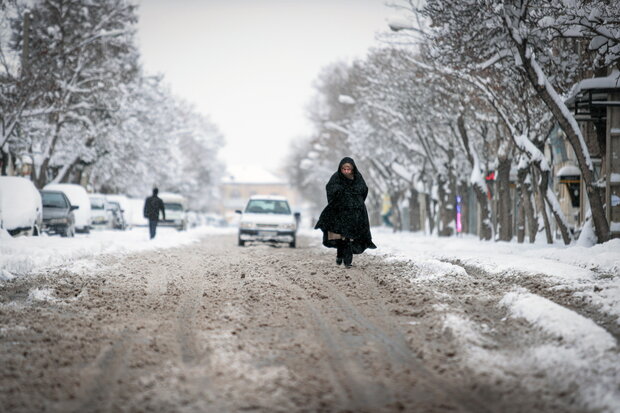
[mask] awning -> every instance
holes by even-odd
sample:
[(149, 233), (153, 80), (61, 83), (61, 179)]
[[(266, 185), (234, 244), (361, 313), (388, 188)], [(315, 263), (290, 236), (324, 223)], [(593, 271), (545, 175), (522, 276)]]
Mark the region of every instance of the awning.
[(571, 176), (581, 176), (581, 172), (579, 168), (577, 166), (568, 164), (570, 165), (565, 165), (558, 170), (555, 175), (558, 177)]

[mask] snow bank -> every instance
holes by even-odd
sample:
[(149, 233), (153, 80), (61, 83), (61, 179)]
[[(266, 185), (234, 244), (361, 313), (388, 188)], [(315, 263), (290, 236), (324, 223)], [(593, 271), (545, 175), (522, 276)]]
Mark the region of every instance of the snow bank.
[(589, 248), (572, 245), (568, 246), (557, 244), (548, 245), (543, 243), (525, 244), (485, 241), (480, 241), (477, 237), (469, 235), (447, 238), (431, 237), (418, 233), (393, 233), (387, 228), (372, 228), (373, 238), (378, 249), (369, 251), (370, 254), (389, 254), (410, 260), (431, 259), (454, 262), (458, 260), (461, 264), (478, 268), (487, 273), (497, 275), (513, 275), (517, 273), (530, 273), (544, 275), (574, 286), (579, 286), (581, 282), (592, 282), (603, 276), (620, 276), (620, 239), (615, 239)]
[(124, 254), (141, 251), (176, 247), (195, 242), (211, 234), (236, 231), (235, 228), (198, 227), (184, 232), (179, 232), (170, 228), (158, 228), (156, 239), (149, 240), (148, 228), (139, 228), (129, 231), (94, 231), (87, 235), (78, 235), (74, 238), (65, 238), (45, 236), (35, 237), (18, 237), (14, 238), (0, 233), (0, 280), (9, 280), (17, 276), (41, 270), (47, 267), (75, 264), (76, 260), (88, 259), (101, 254)]
[[(592, 351), (583, 346), (573, 346), (569, 343), (547, 344), (531, 347), (528, 351), (516, 355), (512, 350), (503, 348), (479, 331), (480, 326), (464, 316), (455, 314), (445, 314), (443, 329), (451, 331), (464, 354), (463, 360), (472, 370), (489, 377), (490, 382), (497, 378), (507, 381), (516, 376), (521, 377), (520, 384), (533, 391), (543, 388), (552, 389), (556, 392), (575, 395), (578, 405), (589, 411), (616, 412), (620, 403), (620, 388), (616, 385), (619, 381), (618, 360), (617, 352), (610, 350)], [(564, 319), (568, 322), (575, 319), (574, 315)], [(544, 306), (539, 309), (544, 311), (549, 309)]]
[(574, 312), (545, 298), (528, 292), (523, 289), (506, 294), (500, 302), (501, 306), (506, 307), (511, 316), (524, 318), (533, 325), (564, 341), (585, 354), (595, 351), (597, 354), (615, 348), (617, 343), (613, 336), (593, 321)]

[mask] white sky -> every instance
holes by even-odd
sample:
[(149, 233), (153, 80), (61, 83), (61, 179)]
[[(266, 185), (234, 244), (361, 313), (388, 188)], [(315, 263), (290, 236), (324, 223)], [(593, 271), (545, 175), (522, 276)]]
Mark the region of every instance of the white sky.
[(220, 156), (233, 171), (242, 164), (274, 172), (282, 165), (291, 140), (308, 135), (310, 126), (305, 118), (305, 107), (313, 93), (312, 83), (323, 67), (337, 60), (350, 60), (364, 56), (369, 47), (376, 45), (375, 32), (387, 29), (386, 20), (394, 11), (384, 5), (384, 0), (140, 0), (138, 37), (145, 66), (150, 73), (162, 73), (175, 94), (196, 104), (198, 109), (209, 116), (225, 135), (227, 144)]

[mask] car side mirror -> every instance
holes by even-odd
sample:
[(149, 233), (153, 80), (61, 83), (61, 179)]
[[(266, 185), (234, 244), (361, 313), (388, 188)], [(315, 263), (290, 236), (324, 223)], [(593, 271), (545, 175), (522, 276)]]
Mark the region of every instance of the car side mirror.
[(71, 211), (78, 209), (79, 209), (79, 206), (75, 205), (71, 205), (70, 208)]
[(240, 210), (235, 210), (235, 213), (240, 214), (242, 214), (242, 211)]
[(299, 212), (295, 212), (294, 215), (295, 218), (298, 219), (300, 218), (300, 214)]
[(122, 214), (123, 213), (126, 211), (123, 209), (120, 210)]

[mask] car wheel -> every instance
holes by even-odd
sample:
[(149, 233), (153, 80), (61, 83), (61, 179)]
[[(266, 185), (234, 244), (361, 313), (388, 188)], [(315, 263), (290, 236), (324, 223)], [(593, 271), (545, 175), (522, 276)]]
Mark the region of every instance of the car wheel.
[(292, 248), (296, 248), (296, 238), (294, 237), (292, 242), (289, 243), (289, 247)]
[(34, 225), (33, 226), (32, 231), (32, 235), (35, 236), (39, 236), (40, 234), (40, 232), (38, 226)]
[(73, 225), (71, 225), (67, 227), (62, 235), (64, 237), (74, 237), (75, 235), (75, 229)]
[(245, 241), (244, 241), (240, 238), (238, 238), (238, 246), (244, 247), (243, 246), (245, 245)]

